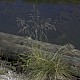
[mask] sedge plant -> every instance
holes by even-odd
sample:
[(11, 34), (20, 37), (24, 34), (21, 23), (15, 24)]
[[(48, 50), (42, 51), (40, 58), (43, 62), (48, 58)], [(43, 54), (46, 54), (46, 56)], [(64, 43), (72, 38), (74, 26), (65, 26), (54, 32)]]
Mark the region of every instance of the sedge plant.
[(71, 76), (71, 72), (70, 67), (67, 62), (65, 63), (63, 56), (63, 54), (62, 54), (65, 49), (67, 49), (68, 50), (66, 46), (62, 46), (55, 54), (54, 52), (54, 55), (49, 53), (49, 54), (44, 53), (44, 54), (37, 48), (32, 48), (32, 52), (27, 58), (26, 60), (26, 58), (22, 58), (23, 64), (24, 62), (23, 67), (27, 76), (27, 80), (71, 80), (69, 79), (73, 76)]
[[(29, 53), (31, 54), (26, 55), (28, 54), (22, 54), (18, 56), (20, 56), (20, 60), (24, 63), (20, 66), (22, 66), (25, 73), (26, 73), (27, 79), (28, 80), (70, 80), (71, 75), (70, 74), (70, 66), (66, 63), (65, 62), (63, 58), (63, 54), (62, 54), (65, 49), (67, 49), (68, 52), (67, 46), (66, 48), (66, 45), (62, 46), (56, 53), (52, 52), (54, 53), (48, 53), (48, 54), (44, 52), (44, 53), (42, 52), (40, 48), (37, 47), (38, 45), (38, 43), (36, 47), (33, 47), (32, 48), (32, 52)], [(45, 20), (47, 21), (43, 20), (40, 20), (39, 12), (36, 8), (35, 10), (35, 6), (33, 6), (33, 10), (30, 10), (34, 13), (30, 14), (31, 20), (28, 20), (27, 22), (24, 20), (17, 18), (17, 22), (20, 29), (19, 33), (20, 32), (28, 33), (27, 34), (27, 35), (38, 40), (40, 39), (41, 40), (43, 36), (47, 39), (46, 33), (44, 33), (48, 30), (54, 30), (52, 29), (56, 30), (54, 25), (51, 24), (51, 19)], [(32, 46), (34, 45), (33, 43)]]

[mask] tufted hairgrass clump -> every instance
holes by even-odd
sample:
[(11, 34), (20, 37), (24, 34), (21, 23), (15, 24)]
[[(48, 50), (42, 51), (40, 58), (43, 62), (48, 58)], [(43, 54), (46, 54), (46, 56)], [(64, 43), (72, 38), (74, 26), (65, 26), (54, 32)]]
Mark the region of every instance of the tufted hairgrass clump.
[[(54, 53), (53, 51), (53, 53), (47, 52), (49, 53), (43, 52), (42, 52), (40, 48), (37, 47), (39, 46), (38, 43), (36, 47), (34, 47), (33, 48), (34, 44), (32, 44), (32, 52), (31, 50), (30, 54), (21, 54), (19, 55), (20, 59), (20, 63), (22, 60), (22, 62), (21, 66), (23, 70), (26, 74), (27, 78), (27, 80), (70, 80), (71, 76), (72, 78), (71, 74), (70, 65), (66, 62), (65, 64), (66, 59), (64, 59), (64, 56), (63, 56), (66, 51), (68, 52), (71, 50), (68, 50), (73, 48), (68, 46), (66, 48), (66, 45), (62, 46), (59, 50)], [(35, 5), (33, 5), (33, 9), (30, 11), (33, 13), (29, 14), (31, 19), (27, 21), (26, 21), (23, 19), (21, 19), (17, 17), (17, 24), (20, 30), (19, 29), (20, 34), (22, 32), (34, 39), (43, 41), (43, 37), (46, 41), (47, 39), (48, 41), (47, 36), (46, 32), (48, 31), (52, 31), (55, 30), (56, 32), (56, 29), (54, 25), (51, 21), (52, 21), (51, 18), (47, 19), (48, 20), (40, 19), (39, 11), (35, 8)], [(54, 21), (53, 23), (55, 23)]]
[(66, 46), (61, 47), (55, 54), (54, 52), (54, 55), (51, 53), (48, 54), (46, 53), (43, 54), (38, 48), (32, 48), (32, 52), (27, 58), (25, 57), (26, 58), (21, 58), (24, 64), (22, 65), (24, 70), (25, 70), (25, 72), (27, 76), (27, 80), (71, 80), (69, 79), (73, 76), (71, 76), (71, 72), (70, 67), (66, 61), (66, 64), (63, 58), (63, 52), (65, 49), (66, 48), (67, 50)]

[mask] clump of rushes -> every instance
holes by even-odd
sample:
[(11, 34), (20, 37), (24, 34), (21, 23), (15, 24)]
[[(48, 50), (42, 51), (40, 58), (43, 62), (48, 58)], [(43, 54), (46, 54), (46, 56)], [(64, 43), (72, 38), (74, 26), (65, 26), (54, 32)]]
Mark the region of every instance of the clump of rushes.
[(27, 75), (27, 80), (71, 80), (69, 79), (73, 76), (70, 75), (71, 73), (70, 67), (66, 61), (66, 64), (63, 58), (63, 53), (62, 55), (63, 50), (67, 47), (65, 46), (61, 47), (54, 55), (50, 54), (45, 54), (47, 53), (42, 54), (42, 53), (39, 49), (35, 48), (32, 49), (32, 53), (26, 58), (21, 58), (24, 64), (22, 65), (24, 70), (25, 70), (25, 71)]
[[(22, 67), (24, 72), (25, 72), (27, 76), (27, 80), (70, 80), (71, 76), (70, 74), (71, 74), (70, 66), (69, 66), (67, 62), (65, 63), (63, 55), (63, 51), (65, 51), (65, 48), (68, 52), (70, 50), (67, 50), (71, 48), (67, 48), (66, 45), (65, 45), (58, 50), (57, 52), (52, 54), (52, 53), (47, 54), (47, 53), (44, 52), (43, 54), (41, 50), (40, 49), (39, 47), (38, 49), (38, 45), (37, 43), (37, 47), (32, 47), (32, 52), (29, 54), (23, 54), (19, 55), (20, 57), (20, 59), (22, 62), (21, 68)], [(26, 21), (23, 19), (21, 19), (17, 17), (17, 23), (20, 30), (19, 32), (22, 32), (26, 34), (32, 38), (35, 39), (44, 41), (43, 40), (43, 36), (45, 39), (46, 40), (47, 40), (47, 36), (46, 32), (50, 30), (52, 31), (53, 30), (57, 31), (56, 30), (54, 24), (50, 24), (53, 23), (50, 21), (52, 21), (50, 17), (48, 20), (44, 20), (44, 19), (42, 20), (40, 19), (39, 12), (35, 7), (35, 5), (33, 5), (33, 10), (31, 10), (32, 12), (32, 14), (29, 14), (31, 18), (30, 20)], [(34, 46), (34, 44), (31, 45)]]

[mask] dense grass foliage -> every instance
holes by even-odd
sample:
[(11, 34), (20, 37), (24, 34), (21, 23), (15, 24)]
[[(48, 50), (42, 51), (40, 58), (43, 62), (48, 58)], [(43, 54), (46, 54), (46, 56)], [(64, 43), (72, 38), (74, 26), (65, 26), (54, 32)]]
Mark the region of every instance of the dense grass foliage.
[(71, 71), (71, 69), (70, 65), (66, 62), (65, 61), (64, 57), (63, 56), (64, 52), (68, 51), (66, 52), (68, 52), (70, 48), (68, 49), (65, 45), (61, 47), (57, 52), (52, 54), (53, 53), (46, 54), (45, 52), (44, 54), (37, 48), (32, 48), (32, 52), (28, 56), (23, 54), (19, 55), (21, 59), (20, 62), (21, 60), (23, 64), (21, 65), (23, 69), (27, 76), (27, 80), (71, 80), (72, 79), (72, 75), (70, 74), (74, 71)]

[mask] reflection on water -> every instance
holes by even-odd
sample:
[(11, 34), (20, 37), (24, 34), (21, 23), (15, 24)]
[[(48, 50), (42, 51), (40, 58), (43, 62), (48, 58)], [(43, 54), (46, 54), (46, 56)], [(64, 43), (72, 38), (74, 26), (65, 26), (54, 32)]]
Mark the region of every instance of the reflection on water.
[[(56, 31), (48, 32), (47, 33), (49, 42), (48, 40), (48, 42), (52, 43), (63, 44), (67, 43), (71, 43), (76, 46), (76, 47), (80, 49), (80, 34), (79, 36), (80, 32), (80, 6), (78, 3), (77, 5), (73, 4), (60, 4), (43, 3), (39, 4), (36, 4), (36, 8), (39, 10), (41, 18), (45, 19), (52, 18), (53, 22), (55, 19), (57, 22), (56, 26), (55, 24), (56, 28)], [(18, 30), (18, 29), (16, 21), (16, 20), (17, 17), (27, 20), (29, 19), (28, 13), (29, 15), (33, 5), (32, 3), (24, 3), (25, 0), (21, 1), (23, 0), (12, 0), (12, 3), (8, 3), (3, 1), (0, 2), (0, 31), (14, 34), (17, 34)], [(40, 1), (42, 0), (37, 0)], [(5, 0), (7, 1), (9, 0)], [(53, 1), (55, 0), (51, 0)], [(75, 0), (74, 1), (75, 3)]]

